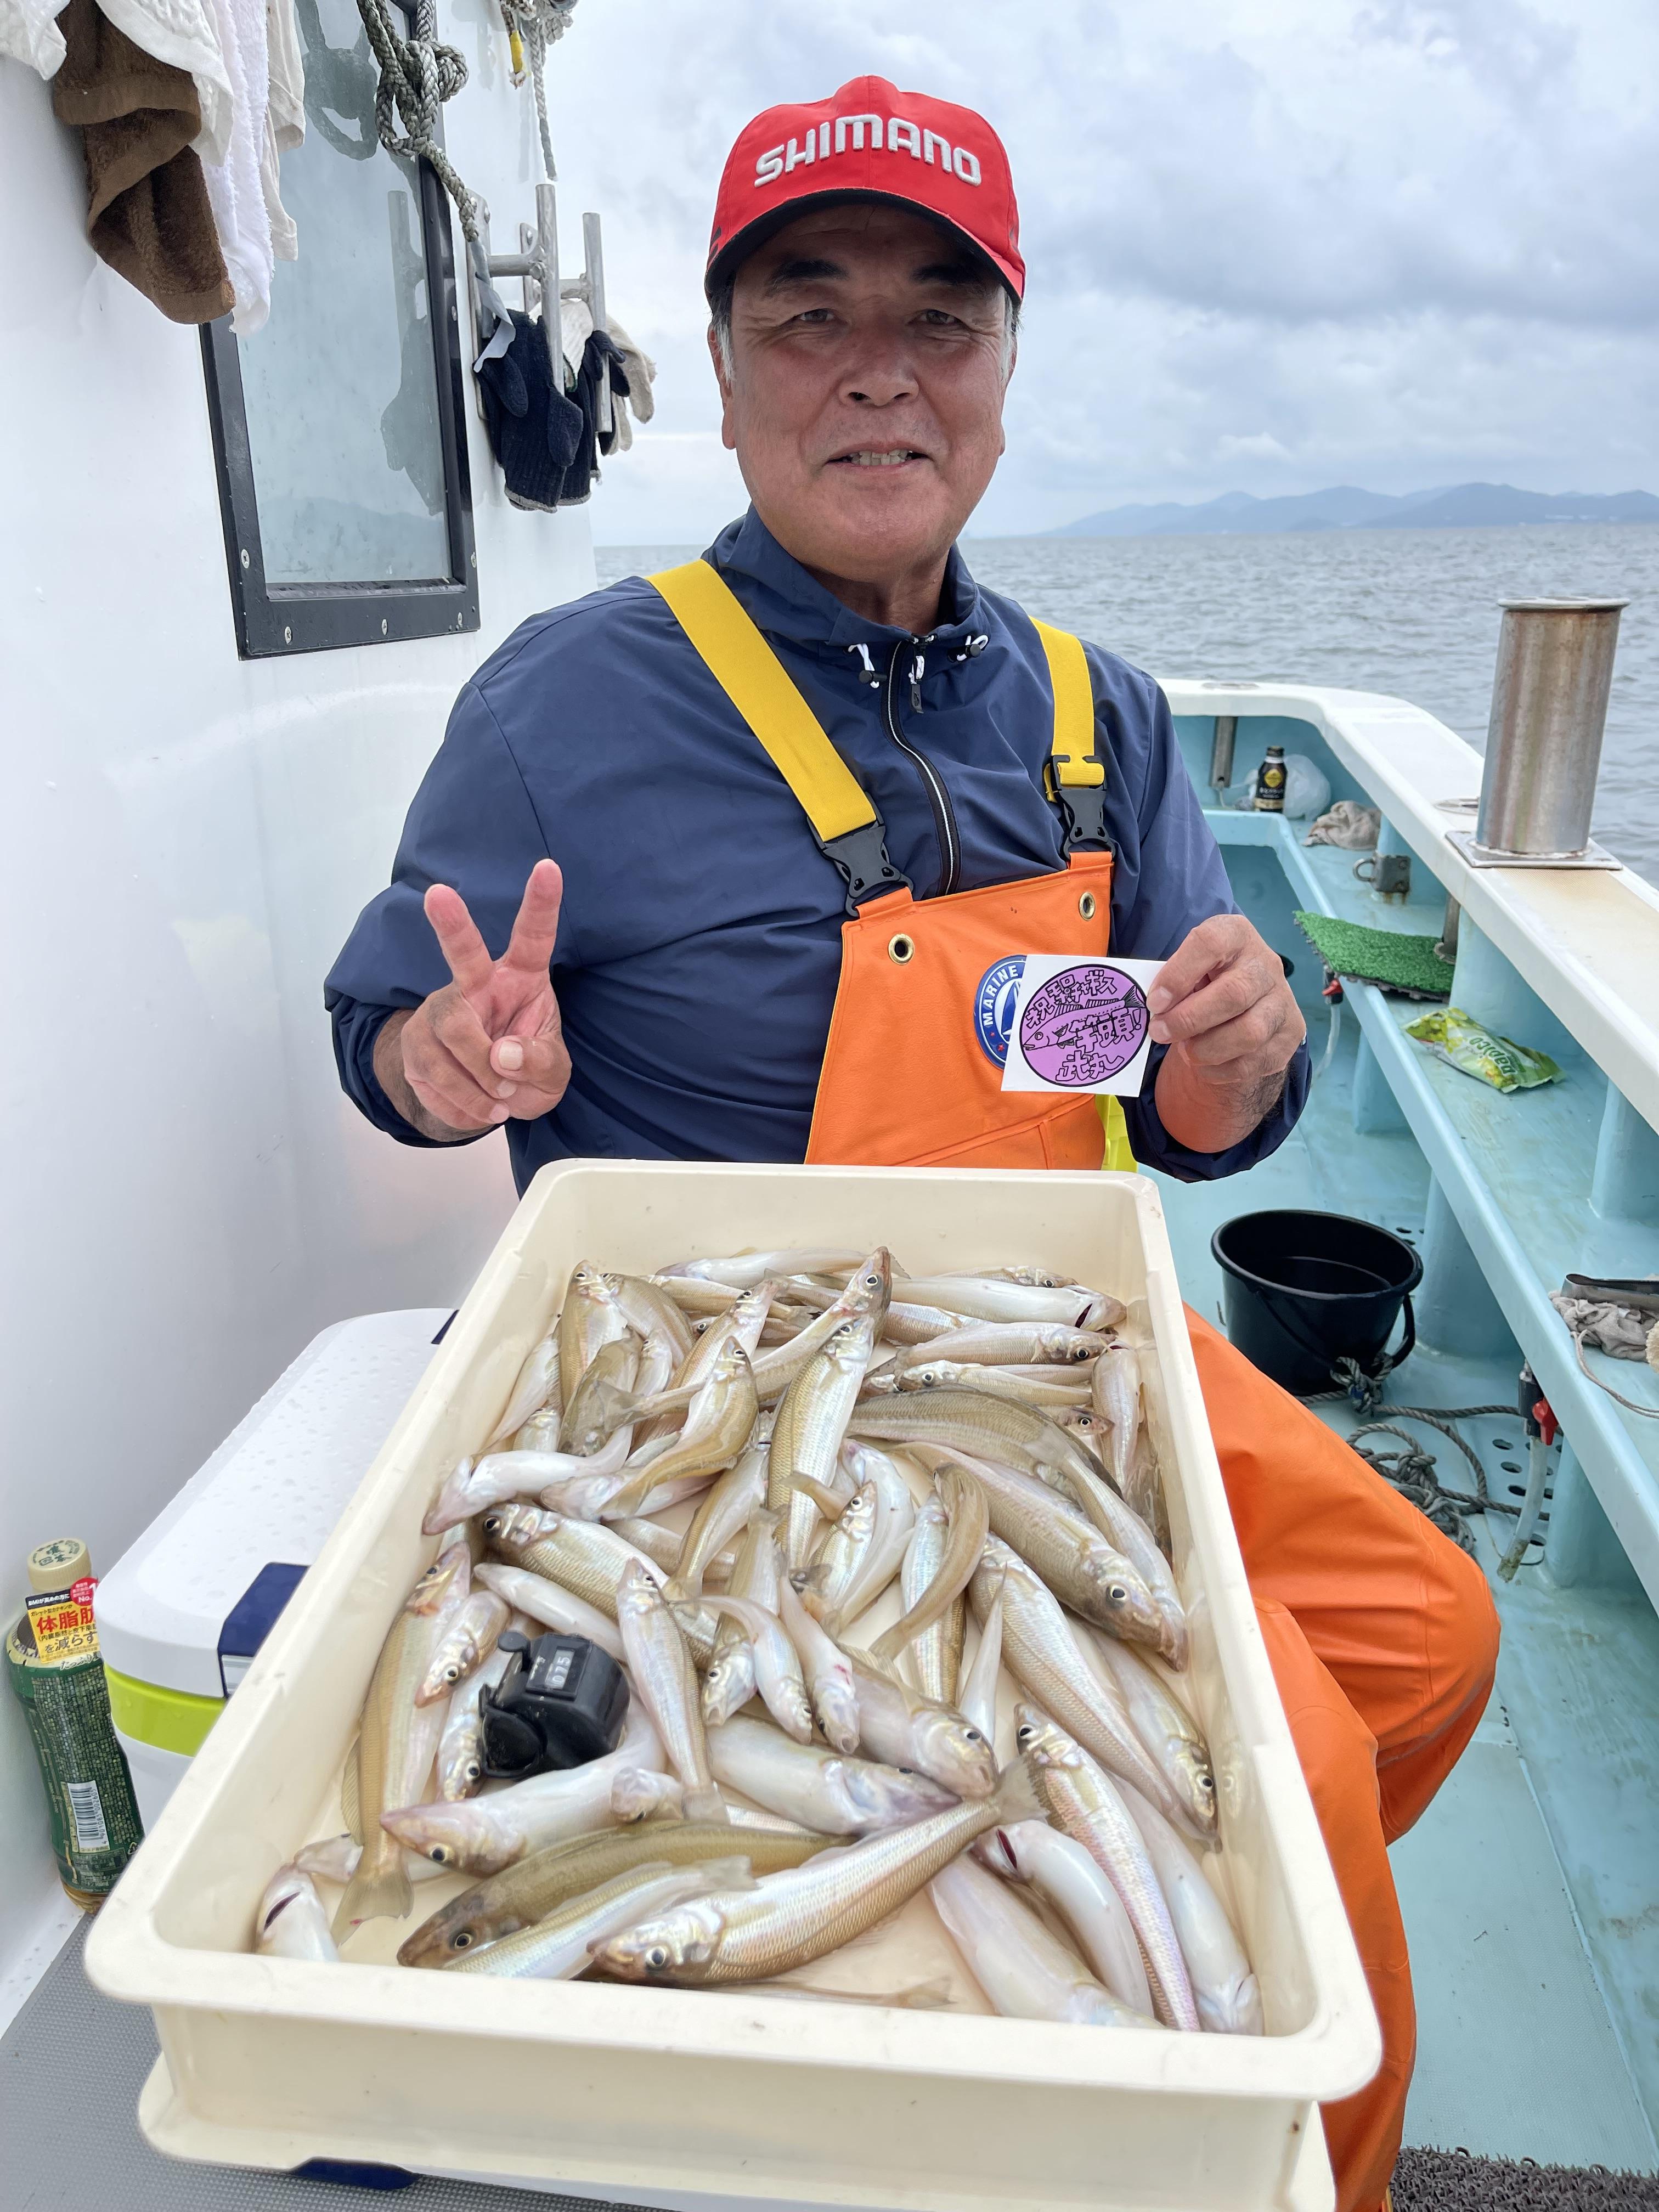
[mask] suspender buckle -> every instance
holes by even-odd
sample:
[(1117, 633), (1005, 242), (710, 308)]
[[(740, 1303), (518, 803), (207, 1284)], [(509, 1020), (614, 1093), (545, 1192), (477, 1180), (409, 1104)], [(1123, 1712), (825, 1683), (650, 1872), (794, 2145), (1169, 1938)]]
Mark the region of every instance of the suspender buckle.
[(846, 908), (849, 916), (856, 916), (861, 903), (897, 889), (911, 889), (910, 879), (891, 864), (885, 848), (884, 825), (878, 818), (834, 837), (821, 841), (823, 851), (839, 870), (848, 887)]
[(1067, 854), (1082, 848), (1094, 848), (1114, 853), (1115, 846), (1105, 828), (1105, 763), (1101, 755), (1094, 751), (1082, 757), (1084, 764), (1100, 768), (1101, 781), (1086, 783), (1061, 781), (1057, 771), (1070, 762), (1071, 755), (1052, 754), (1048, 774), (1049, 793), (1061, 814), (1063, 849)]

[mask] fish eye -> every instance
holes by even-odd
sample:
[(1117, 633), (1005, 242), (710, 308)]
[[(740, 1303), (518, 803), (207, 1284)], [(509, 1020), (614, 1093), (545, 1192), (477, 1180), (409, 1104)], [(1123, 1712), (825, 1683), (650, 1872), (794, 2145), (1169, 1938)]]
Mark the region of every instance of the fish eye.
[(470, 1782), (476, 1782), (481, 1778), (483, 1771), (479, 1761), (474, 1760), (468, 1763), (464, 1770), (464, 1778)]
[(451, 1948), (455, 1950), (463, 1950), (470, 1947), (473, 1939), (471, 1934), (469, 1930), (463, 1929), (456, 1932), (451, 1939)]
[(1036, 1729), (1031, 1723), (1021, 1723), (1017, 1729), (1017, 1740), (1023, 1744), (1029, 1742), (1035, 1738)]
[(970, 1727), (965, 1730), (966, 1741), (976, 1745), (982, 1744), (985, 1738), (975, 1729)]
[(1200, 1776), (1200, 1786), (1201, 1790), (1213, 1794), (1216, 1786), (1212, 1775), (1206, 1773)]
[(440, 1865), (447, 1865), (449, 1862), (449, 1847), (443, 1844), (438, 1844), (432, 1847), (428, 1854), (432, 1862)]
[(644, 1955), (644, 1963), (649, 1971), (659, 1972), (664, 1970), (670, 1962), (669, 1954), (665, 1948), (660, 1945), (654, 1945)]
[(1127, 1602), (1129, 1595), (1126, 1586), (1120, 1583), (1114, 1583), (1109, 1586), (1107, 1595), (1113, 1602), (1120, 1604)]

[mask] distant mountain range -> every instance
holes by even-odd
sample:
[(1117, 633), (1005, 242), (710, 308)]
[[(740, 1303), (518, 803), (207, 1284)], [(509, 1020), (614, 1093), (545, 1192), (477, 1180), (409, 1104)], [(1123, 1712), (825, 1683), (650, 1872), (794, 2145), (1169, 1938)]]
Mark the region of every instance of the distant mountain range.
[(1128, 505), (1092, 514), (1044, 534), (1066, 537), (1290, 532), (1358, 528), (1481, 526), (1573, 522), (1659, 522), (1659, 496), (1638, 490), (1608, 495), (1539, 494), (1509, 486), (1476, 483), (1393, 497), (1345, 485), (1304, 495), (1260, 499), (1243, 492), (1231, 492), (1200, 504)]

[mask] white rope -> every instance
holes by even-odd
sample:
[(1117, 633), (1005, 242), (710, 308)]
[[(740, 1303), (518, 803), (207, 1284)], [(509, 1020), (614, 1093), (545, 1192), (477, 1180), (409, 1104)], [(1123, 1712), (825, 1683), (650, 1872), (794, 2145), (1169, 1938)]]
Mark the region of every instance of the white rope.
[(519, 31), (525, 46), (535, 104), (545, 174), (548, 181), (557, 181), (547, 109), (544, 70), (547, 47), (562, 36), (568, 27), (577, 0), (500, 0), (509, 32)]

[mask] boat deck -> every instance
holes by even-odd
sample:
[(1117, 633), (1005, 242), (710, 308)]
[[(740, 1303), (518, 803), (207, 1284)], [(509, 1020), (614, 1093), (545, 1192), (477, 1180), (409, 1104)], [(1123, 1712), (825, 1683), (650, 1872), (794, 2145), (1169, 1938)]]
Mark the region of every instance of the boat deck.
[[(1474, 1743), (1429, 1812), (1392, 1854), (1413, 1954), (1420, 2040), (1405, 2137), (1409, 2143), (1570, 2165), (1659, 2170), (1654, 2130), (1659, 2119), (1659, 1622), (1639, 1586), (1558, 1588), (1542, 1566), (1524, 1565), (1507, 1587), (1493, 1575), (1499, 1549), (1476, 1518), (1475, 1539), (1498, 1595), (1503, 1629), (1497, 1693)], [(1213, 1228), (1240, 1212), (1282, 1205), (1350, 1213), (1416, 1237), (1424, 1224), (1429, 1173), (1408, 1133), (1355, 1135), (1352, 1112), (1357, 1026), (1346, 1021), (1335, 1057), (1286, 1144), (1248, 1176), (1214, 1185), (1180, 1186), (1160, 1177), (1179, 1276), (1189, 1302), (1209, 1318), (1219, 1318), (1222, 1276), (1208, 1249)], [(1390, 1382), (1395, 1403), (1445, 1407), (1513, 1401), (1516, 1372), (1419, 1350)], [(1498, 1418), (1462, 1424), (1496, 1496), (1507, 1496), (1526, 1457), (1520, 1424)], [(1467, 1489), (1465, 1462), (1432, 1429), (1418, 1429), (1448, 1488)], [(1357, 1425), (1346, 1405), (1317, 1409), (1341, 1432)], [(1323, 1050), (1323, 1022), (1313, 1015), (1315, 1055)]]

